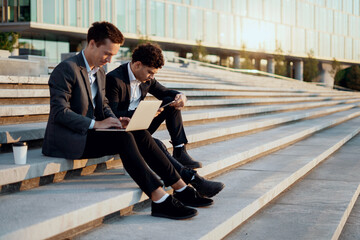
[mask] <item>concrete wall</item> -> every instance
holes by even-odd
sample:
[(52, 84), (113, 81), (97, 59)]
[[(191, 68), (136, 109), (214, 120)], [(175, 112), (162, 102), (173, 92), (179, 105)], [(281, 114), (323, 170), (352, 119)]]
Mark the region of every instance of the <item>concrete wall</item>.
[(0, 75), (25, 76), (33, 76), (48, 75), (48, 59), (45, 57), (33, 56), (27, 55), (22, 56), (9, 56), (9, 58), (0, 58)]

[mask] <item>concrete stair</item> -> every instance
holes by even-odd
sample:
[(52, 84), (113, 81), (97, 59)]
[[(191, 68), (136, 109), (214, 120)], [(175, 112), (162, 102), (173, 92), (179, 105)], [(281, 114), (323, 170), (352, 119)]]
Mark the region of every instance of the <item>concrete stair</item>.
[[(0, 152), (0, 185), (3, 193), (0, 197), (0, 239), (43, 239), (50, 238), (61, 239), (74, 236), (81, 239), (116, 239), (120, 236), (127, 239), (165, 238), (184, 239), (219, 239), (231, 234), (236, 238), (242, 234), (241, 229), (247, 222), (255, 219), (288, 193), (310, 195), (303, 191), (306, 187), (296, 187), (308, 182), (323, 185), (326, 179), (307, 179), (309, 172), (319, 172), (328, 157), (332, 158), (338, 154), (333, 152), (347, 147), (346, 143), (360, 132), (360, 97), (358, 93), (337, 91), (303, 83), (281, 80), (252, 76), (248, 78), (254, 80), (254, 86), (249, 80), (245, 83), (243, 74), (238, 75), (240, 81), (231, 80), (221, 72), (211, 71), (199, 73), (199, 69), (193, 72), (177, 68), (171, 64), (159, 73), (159, 78), (164, 85), (184, 91), (189, 97), (188, 107), (182, 112), (189, 142), (188, 151), (196, 159), (203, 163), (203, 168), (198, 169), (199, 174), (223, 181), (227, 187), (214, 198), (216, 205), (199, 210), (200, 214), (190, 221), (176, 221), (151, 217), (147, 198), (125, 173), (118, 156), (107, 156), (96, 159), (71, 160), (44, 157), (39, 147), (32, 147), (28, 152), (28, 165), (13, 165), (12, 152)], [(27, 99), (48, 97), (43, 90), (48, 81), (43, 78), (0, 77), (0, 98)], [(1, 124), (0, 129), (0, 144), (5, 147), (15, 141), (41, 141), (46, 124), (42, 121), (35, 120), (30, 123), (24, 121), (17, 124)], [(46, 108), (47, 104), (4, 104), (0, 105), (0, 117), (9, 118), (19, 116), (11, 114), (17, 109), (23, 115), (47, 114), (46, 110), (40, 113), (33, 109), (40, 105)], [(340, 233), (350, 212), (358, 194), (350, 185), (341, 189), (340, 183), (339, 187), (345, 194), (333, 201), (349, 206), (343, 211), (341, 219), (342, 225), (335, 232)], [(153, 134), (170, 148), (168, 132), (164, 129)], [(308, 239), (327, 239), (328, 235), (310, 231)], [(355, 172), (359, 168), (354, 158), (354, 164), (351, 170)], [(268, 82), (276, 81), (273, 87), (268, 87)], [(299, 201), (296, 205), (301, 210), (303, 205)], [(177, 81), (185, 78), (192, 82)], [(355, 177), (352, 182), (360, 184)], [(327, 203), (318, 209), (318, 213)], [(344, 184), (349, 179), (343, 179)], [(10, 93), (7, 89), (15, 90)]]

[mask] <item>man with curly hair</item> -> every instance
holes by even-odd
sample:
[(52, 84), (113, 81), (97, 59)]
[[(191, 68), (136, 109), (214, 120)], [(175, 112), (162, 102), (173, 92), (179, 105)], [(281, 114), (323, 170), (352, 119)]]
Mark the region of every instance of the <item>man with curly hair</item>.
[(212, 197), (223, 189), (224, 185), (220, 182), (209, 181), (199, 176), (193, 168), (201, 167), (201, 163), (193, 160), (186, 151), (185, 144), (188, 142), (185, 133), (180, 109), (184, 107), (186, 100), (186, 96), (182, 93), (166, 88), (153, 77), (164, 64), (164, 60), (161, 49), (158, 45), (150, 43), (146, 43), (138, 46), (134, 50), (132, 56), (132, 62), (124, 64), (107, 74), (106, 81), (106, 95), (109, 101), (109, 105), (117, 117), (131, 117), (141, 100), (145, 98), (148, 92), (157, 98), (163, 101), (162, 105), (175, 101), (167, 107), (162, 108), (152, 122), (148, 130), (152, 135), (165, 119), (167, 128), (171, 137), (171, 141), (174, 147), (173, 156), (169, 154), (166, 148), (160, 140), (156, 139), (155, 140), (179, 173), (184, 181), (193, 185), (200, 194), (207, 197)]

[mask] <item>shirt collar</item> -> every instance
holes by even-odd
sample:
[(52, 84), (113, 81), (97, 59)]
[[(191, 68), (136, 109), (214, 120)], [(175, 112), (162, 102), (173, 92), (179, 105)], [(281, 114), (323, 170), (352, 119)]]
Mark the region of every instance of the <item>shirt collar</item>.
[(99, 69), (99, 67), (95, 67), (91, 70), (89, 65), (84, 54), (84, 51), (81, 52), (84, 59), (84, 60), (88, 74), (90, 73), (92, 75), (96, 74), (96, 73)]
[(130, 64), (130, 63), (129, 61), (127, 68), (128, 68), (129, 78), (130, 82), (132, 82), (140, 84), (141, 82), (137, 80), (131, 69)]

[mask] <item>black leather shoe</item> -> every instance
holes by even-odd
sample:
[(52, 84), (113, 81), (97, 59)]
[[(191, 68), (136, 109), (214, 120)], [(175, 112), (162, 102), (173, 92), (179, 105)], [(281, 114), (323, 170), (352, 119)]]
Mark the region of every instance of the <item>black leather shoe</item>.
[(201, 168), (202, 166), (202, 164), (201, 163), (194, 160), (189, 155), (186, 150), (185, 145), (182, 147), (174, 147), (173, 150), (173, 157), (182, 164), (187, 167), (190, 168), (194, 169), (195, 168)]
[(182, 203), (171, 195), (163, 202), (161, 203), (156, 203), (152, 202), (151, 207), (152, 207), (152, 211), (151, 215), (157, 217), (161, 217), (179, 220), (184, 219), (192, 218), (198, 214), (197, 210), (192, 208), (187, 207)]
[(175, 190), (173, 196), (184, 204), (184, 205), (194, 207), (204, 207), (209, 206), (213, 204), (213, 200), (208, 198), (202, 197), (199, 194), (195, 189), (189, 186), (187, 186), (186, 189), (181, 192), (176, 192)]
[(207, 180), (196, 173), (194, 175), (194, 179), (190, 181), (190, 183), (196, 190), (201, 196), (210, 198), (214, 196), (218, 193), (223, 189), (225, 185), (221, 182), (219, 182)]

